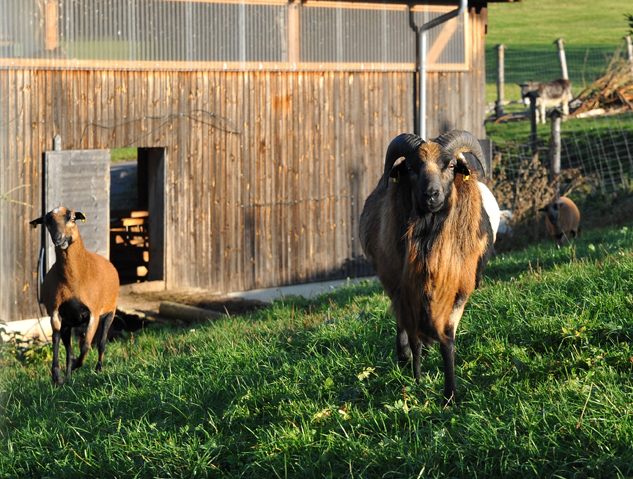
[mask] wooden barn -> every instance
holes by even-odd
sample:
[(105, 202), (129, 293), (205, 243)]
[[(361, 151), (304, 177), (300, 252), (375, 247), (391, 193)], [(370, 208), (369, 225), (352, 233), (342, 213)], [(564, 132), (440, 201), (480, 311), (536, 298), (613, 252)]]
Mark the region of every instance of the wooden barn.
[[(124, 266), (128, 258), (114, 247), (121, 242), (142, 247), (147, 281), (162, 281), (168, 290), (195, 287), (221, 293), (372, 274), (357, 239), (358, 220), (364, 201), (379, 179), (388, 142), (402, 132), (417, 132), (422, 124), (429, 139), (451, 128), (465, 129), (484, 139), (486, 0), (463, 1), (463, 13), (454, 16), (458, 1), (395, 2), (235, 0), (0, 0), (0, 259), (0, 320), (11, 321), (42, 316), (38, 302), (38, 282), (55, 258), (46, 232), (30, 228), (29, 221), (60, 204), (86, 213), (89, 221), (79, 226), (87, 246)], [(123, 213), (110, 208), (110, 149), (138, 148), (138, 211)], [(420, 105), (427, 111), (421, 120)]]

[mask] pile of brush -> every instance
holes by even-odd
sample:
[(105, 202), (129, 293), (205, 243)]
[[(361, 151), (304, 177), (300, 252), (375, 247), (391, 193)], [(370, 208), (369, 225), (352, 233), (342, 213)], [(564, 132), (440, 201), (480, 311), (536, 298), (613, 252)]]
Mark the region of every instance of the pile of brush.
[(575, 102), (581, 101), (580, 106), (574, 110), (571, 116), (578, 117), (591, 116), (590, 112), (601, 113), (614, 113), (626, 110), (633, 110), (633, 75), (631, 63), (625, 60), (619, 59), (612, 62), (609, 66), (605, 75), (596, 81), (582, 92), (578, 96)]

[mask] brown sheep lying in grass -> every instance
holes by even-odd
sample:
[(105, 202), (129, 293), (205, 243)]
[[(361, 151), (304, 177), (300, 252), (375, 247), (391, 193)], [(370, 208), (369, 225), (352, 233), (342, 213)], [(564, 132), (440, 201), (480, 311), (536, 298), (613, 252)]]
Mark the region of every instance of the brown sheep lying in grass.
[(546, 212), (546, 226), (550, 235), (556, 242), (559, 248), (564, 245), (566, 241), (575, 238), (578, 234), (580, 215), (578, 208), (572, 200), (566, 197), (562, 197), (552, 201), (538, 211)]

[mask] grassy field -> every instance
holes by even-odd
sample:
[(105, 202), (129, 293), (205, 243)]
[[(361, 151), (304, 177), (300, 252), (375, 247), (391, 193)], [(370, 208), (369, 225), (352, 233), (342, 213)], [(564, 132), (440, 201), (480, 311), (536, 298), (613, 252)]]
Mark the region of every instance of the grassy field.
[(437, 346), (423, 362), (422, 382), (416, 386), (409, 369), (400, 370), (395, 360), (394, 320), (381, 286), (374, 282), (343, 288), (313, 300), (289, 298), (251, 314), (183, 328), (153, 328), (109, 344), (103, 374), (92, 372), (97, 354), (92, 350), (87, 367), (75, 373), (69, 385), (54, 389), (49, 378), (50, 348), (45, 348), (25, 361), (5, 352), (0, 373), (0, 477), (399, 477), (631, 477), (633, 473), (633, 380), (633, 226), (587, 232), (572, 246), (558, 251), (549, 241), (519, 252), (495, 257), (488, 268), (484, 286), (472, 296), (458, 332), (456, 369), (462, 405), (442, 408), (442, 362)]
[(496, 58), (495, 45), (502, 44), (506, 45), (505, 72), (506, 79), (505, 100), (520, 100), (520, 88), (514, 84), (529, 80), (548, 81), (561, 75), (557, 47), (552, 43), (559, 38), (564, 38), (569, 75), (572, 81), (574, 94), (579, 94), (584, 88), (603, 75), (614, 52), (619, 48), (621, 54), (625, 55), (623, 36), (627, 34), (630, 28), (624, 14), (633, 12), (633, 4), (627, 0), (607, 0), (599, 2), (586, 0), (527, 0), (513, 3), (492, 3), (488, 5), (488, 32), (486, 36), (487, 78), (486, 101), (491, 102), (496, 99)]
[(623, 43), (622, 37), (627, 34), (629, 28), (624, 13), (633, 13), (633, 4), (628, 0), (555, 0), (526, 0), (522, 2), (508, 3), (489, 3), (488, 8), (488, 32), (486, 36), (486, 44), (489, 49), (498, 44), (505, 44), (508, 48), (528, 50), (538, 50), (544, 47), (551, 48), (552, 42), (559, 38), (564, 38), (566, 46), (609, 46)]

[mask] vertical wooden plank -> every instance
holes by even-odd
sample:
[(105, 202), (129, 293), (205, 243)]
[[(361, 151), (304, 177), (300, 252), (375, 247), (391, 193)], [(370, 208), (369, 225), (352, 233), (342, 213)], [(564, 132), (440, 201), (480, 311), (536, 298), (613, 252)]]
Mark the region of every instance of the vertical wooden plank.
[(271, 270), (270, 246), (272, 241), (269, 221), (270, 215), (270, 196), (270, 192), (267, 187), (267, 167), (269, 163), (269, 154), (271, 145), (266, 143), (266, 139), (270, 138), (272, 116), (271, 112), (270, 93), (270, 72), (261, 72), (262, 82), (260, 87), (263, 117), (262, 146), (261, 156), (259, 160), (259, 176), (258, 180), (259, 202), (266, 206), (260, 207), (260, 216), (261, 220), (260, 231), (260, 245), (262, 257), (260, 275), (261, 287), (272, 284), (272, 278), (274, 274)]
[(292, 245), (293, 238), (292, 219), (294, 212), (293, 204), (290, 203), (289, 187), (290, 175), (292, 171), (291, 166), (295, 158), (300, 154), (296, 147), (298, 132), (297, 113), (296, 83), (298, 74), (294, 72), (286, 75), (287, 97), (286, 129), (287, 133), (285, 146), (286, 152), (281, 179), (283, 194), (280, 201), (288, 205), (285, 209), (286, 212), (282, 222), (282, 227), (284, 231), (284, 244), (287, 260), (285, 266), (285, 273), (284, 282), (291, 285), (295, 279), (292, 271), (296, 264), (296, 252)]
[(198, 233), (200, 238), (198, 255), (202, 260), (203, 264), (203, 268), (200, 285), (208, 289), (212, 288), (210, 281), (210, 272), (213, 266), (209, 258), (211, 251), (210, 246), (210, 228), (209, 221), (210, 217), (209, 204), (209, 189), (210, 175), (209, 171), (210, 153), (209, 149), (210, 127), (206, 124), (211, 122), (206, 115), (202, 117), (202, 112), (209, 112), (213, 110), (209, 103), (209, 72), (198, 72), (197, 78), (196, 92), (198, 96), (198, 101), (197, 103), (201, 122), (197, 123), (200, 130), (198, 144), (199, 142), (199, 193), (196, 199), (198, 203), (199, 219)]
[[(3, 69), (0, 73), (0, 154), (2, 158), (9, 158), (9, 136), (8, 132), (10, 117), (10, 110), (8, 106), (11, 94), (8, 83), (9, 71)], [(0, 271), (4, 272), (0, 278), (0, 313), (2, 318), (8, 318), (12, 311), (12, 306), (8, 298), (7, 292), (7, 275), (10, 270), (10, 264), (7, 260), (9, 256), (7, 253), (0, 256)], [(0, 239), (3, 248), (8, 248), (11, 240), (6, 215), (0, 214)], [(5, 174), (0, 174), (0, 192), (4, 193), (9, 191)], [(7, 166), (3, 163), (3, 169)]]
[[(28, 205), (33, 205), (32, 201), (33, 197), (32, 159), (34, 138), (36, 134), (33, 118), (33, 110), (34, 104), (33, 100), (34, 90), (33, 80), (34, 72), (30, 70), (25, 70), (23, 94), (24, 95), (23, 148), (22, 157), (19, 162), (20, 168), (20, 184), (26, 186), (18, 191), (17, 200)], [(19, 302), (22, 306), (20, 314), (34, 317), (35, 313), (34, 303), (30, 302), (31, 290), (35, 288), (36, 278), (32, 273), (36, 270), (35, 252), (31, 242), (32, 229), (25, 220), (15, 222), (21, 234), (19, 245), (21, 252), (18, 262), (24, 262), (21, 266), (22, 286)], [(33, 210), (27, 206), (20, 206), (18, 210), (21, 217), (32, 214)]]
[(316, 246), (320, 227), (319, 218), (315, 217), (314, 203), (310, 201), (313, 191), (313, 184), (316, 180), (315, 171), (317, 160), (316, 152), (318, 148), (318, 138), (320, 127), (317, 116), (317, 104), (319, 100), (319, 83), (323, 75), (320, 71), (309, 75), (311, 81), (307, 82), (306, 99), (307, 134), (307, 144), (305, 149), (307, 154), (299, 168), (300, 178), (297, 188), (297, 198), (300, 202), (298, 209), (300, 213), (299, 222), (299, 239), (302, 244), (299, 249), (298, 280), (303, 281), (313, 277), (315, 271), (319, 268), (318, 257), (319, 250)]
[(87, 72), (88, 77), (87, 100), (87, 107), (88, 111), (86, 128), (87, 128), (85, 144), (85, 148), (94, 148), (97, 128), (93, 125), (97, 123), (97, 106), (100, 100), (97, 89), (98, 82), (97, 79), (98, 72), (92, 71)]
[[(228, 223), (228, 228), (227, 232), (228, 242), (227, 248), (229, 273), (228, 280), (228, 286), (233, 290), (238, 289), (238, 282), (239, 274), (237, 257), (238, 253), (237, 237), (238, 223), (236, 208), (237, 200), (239, 197), (239, 170), (238, 166), (239, 158), (239, 153), (235, 147), (236, 143), (230, 134), (224, 134), (227, 144), (227, 169), (224, 177), (229, 187), (227, 193), (226, 212)], [(243, 83), (244, 72), (236, 72), (234, 81), (227, 85), (230, 89), (227, 95), (227, 107), (226, 118), (234, 121), (237, 117), (239, 96)]]
[[(221, 259), (221, 274), (219, 279), (223, 292), (227, 289), (227, 281), (230, 271), (228, 267), (226, 251), (228, 247), (227, 232), (228, 227), (226, 215), (227, 192), (226, 177), (226, 170), (227, 144), (225, 135), (221, 135), (219, 142), (220, 146), (218, 161), (218, 196), (219, 206), (218, 210), (219, 218), (219, 228), (218, 232), (220, 236), (219, 251)], [(219, 110), (222, 117), (226, 118), (227, 109), (226, 105), (229, 100), (229, 86), (235, 79), (234, 73), (229, 73), (222, 78), (220, 85), (220, 97)]]
[[(211, 194), (211, 221), (212, 261), (214, 265), (213, 272), (213, 278), (216, 289), (223, 290), (222, 280), (223, 278), (223, 269), (221, 252), (222, 244), (220, 197), (220, 190), (222, 181), (221, 172), (221, 163), (222, 159), (221, 146), (221, 133), (216, 130), (213, 139), (213, 148), (211, 170), (213, 178)], [(223, 99), (221, 92), (221, 83), (224, 75), (218, 72), (213, 72), (214, 81), (212, 86), (213, 104), (213, 112), (220, 112)]]
[(245, 108), (248, 117), (240, 127), (242, 131), (242, 143), (245, 147), (247, 153), (245, 157), (246, 165), (245, 169), (246, 185), (244, 193), (245, 232), (244, 237), (246, 264), (248, 271), (248, 278), (244, 289), (252, 289), (256, 287), (257, 281), (257, 270), (259, 259), (256, 246), (257, 238), (256, 223), (257, 209), (251, 205), (257, 200), (256, 194), (257, 176), (256, 170), (259, 153), (258, 134), (258, 125), (259, 121), (257, 97), (257, 86), (259, 78), (257, 73), (250, 73)]
[[(20, 188), (24, 185), (23, 178), (23, 165), (25, 155), (26, 127), (27, 90), (27, 70), (21, 70), (17, 72), (16, 85), (16, 123), (14, 140), (15, 144), (15, 151), (11, 158), (10, 173), (12, 180), (11, 189)], [(15, 266), (16, 272), (11, 276), (14, 280), (12, 286), (14, 300), (21, 304), (25, 268), (23, 247), (27, 225), (25, 221), (19, 221), (22, 207), (12, 203), (8, 209), (13, 225), (18, 226), (13, 228), (14, 234), (14, 241), (10, 250), (11, 258), (17, 259)], [(20, 190), (15, 190), (11, 197), (20, 202)]]
[[(19, 122), (19, 110), (20, 100), (18, 91), (19, 89), (19, 83), (20, 71), (11, 70), (9, 73), (9, 94), (8, 98), (9, 114), (9, 123), (7, 126), (9, 148), (6, 165), (3, 169), (3, 175), (5, 179), (6, 191), (11, 191), (16, 185), (14, 174), (15, 169), (14, 165), (17, 157), (17, 139), (19, 132), (18, 128)], [(9, 237), (6, 248), (6, 254), (8, 258), (17, 258), (16, 246), (18, 241), (15, 236), (16, 228), (6, 228)], [(15, 281), (10, 281), (5, 284), (5, 288), (8, 304), (13, 305), (17, 299), (15, 293)], [(2, 215), (7, 220), (7, 226), (12, 224), (15, 225), (17, 220), (17, 215), (14, 208), (7, 208), (8, 211)], [(9, 270), (3, 276), (9, 278), (14, 278), (16, 274), (17, 266), (15, 262), (9, 262)]]

